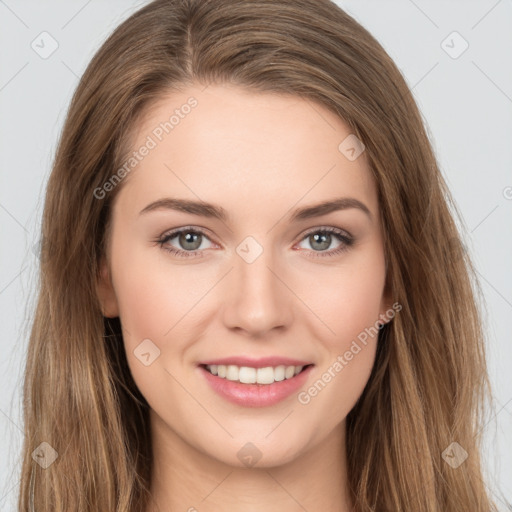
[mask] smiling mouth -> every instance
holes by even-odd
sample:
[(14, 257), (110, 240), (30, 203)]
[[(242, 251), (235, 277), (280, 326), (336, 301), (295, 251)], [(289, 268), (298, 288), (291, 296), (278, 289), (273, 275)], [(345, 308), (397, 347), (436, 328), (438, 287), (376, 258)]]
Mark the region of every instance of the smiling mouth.
[(304, 366), (282, 365), (257, 368), (245, 366), (227, 365), (210, 365), (202, 364), (200, 366), (213, 375), (223, 379), (244, 384), (253, 384), (268, 385), (286, 380), (290, 380), (307, 369), (309, 367), (314, 365), (310, 364)]

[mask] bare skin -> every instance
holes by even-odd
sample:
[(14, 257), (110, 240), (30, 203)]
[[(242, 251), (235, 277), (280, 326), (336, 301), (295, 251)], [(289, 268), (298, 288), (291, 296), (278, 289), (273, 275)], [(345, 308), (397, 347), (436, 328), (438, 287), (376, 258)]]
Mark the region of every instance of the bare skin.
[[(135, 382), (149, 403), (154, 454), (153, 503), (148, 511), (304, 512), (309, 511), (349, 512), (353, 508), (347, 489), (345, 437), (346, 418), (367, 384), (375, 357), (377, 337), (371, 338), (336, 371), (332, 365), (350, 350), (359, 334), (389, 313), (392, 302), (385, 289), (386, 268), (377, 192), (364, 152), (352, 161), (337, 147), (351, 132), (348, 126), (326, 108), (297, 97), (249, 91), (226, 85), (197, 86), (170, 93), (150, 109), (138, 129), (133, 150), (140, 148), (150, 135), (157, 143), (126, 178), (113, 209), (112, 237), (98, 290), (106, 316), (121, 318), (127, 357)], [(229, 402), (209, 386), (199, 365), (202, 361), (231, 356), (282, 356), (308, 361), (314, 365), (299, 392), (271, 406), (247, 407)], [(230, 217), (224, 220), (166, 208), (139, 213), (151, 203), (167, 197), (205, 201), (222, 207)], [(290, 220), (294, 210), (341, 197), (358, 199), (370, 212), (351, 207), (300, 220)], [(158, 141), (154, 130), (193, 95), (198, 104)], [(177, 235), (161, 244), (156, 241), (175, 229), (185, 227), (198, 235), (196, 246)], [(145, 366), (134, 352), (145, 339), (153, 362)], [(350, 246), (330, 232), (323, 235), (322, 228), (334, 228), (354, 239)], [(330, 380), (318, 392), (307, 392), (330, 369)], [(181, 256), (165, 251), (168, 247), (194, 254)], [(257, 254), (258, 248), (263, 252), (249, 263), (241, 254)]]

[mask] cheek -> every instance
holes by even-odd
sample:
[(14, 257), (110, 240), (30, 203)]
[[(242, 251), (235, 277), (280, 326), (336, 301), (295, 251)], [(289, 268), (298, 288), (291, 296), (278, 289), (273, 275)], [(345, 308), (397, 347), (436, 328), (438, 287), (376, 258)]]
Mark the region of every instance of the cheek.
[(179, 365), (182, 353), (187, 343), (186, 332), (193, 314), (193, 305), (200, 300), (197, 296), (200, 292), (191, 281), (189, 273), (183, 272), (184, 267), (172, 269), (165, 261), (165, 256), (156, 252), (161, 249), (133, 248), (129, 252), (126, 245), (120, 236), (117, 247), (112, 252), (113, 281), (118, 302), (124, 342), (128, 365), (137, 386), (153, 409), (166, 408), (165, 401), (176, 391), (173, 379), (167, 370), (171, 369), (174, 375), (173, 365)]
[(157, 247), (133, 247), (133, 242), (130, 247), (129, 240), (119, 237), (118, 245), (113, 250), (112, 264), (115, 269), (114, 282), (121, 320), (124, 328), (128, 331), (130, 342), (137, 343), (146, 338), (162, 341), (165, 336), (185, 315), (200, 296), (201, 290), (193, 271), (186, 272), (184, 267), (172, 267), (167, 260), (165, 251)]
[(381, 305), (384, 282), (383, 278), (368, 273), (363, 277), (357, 278), (351, 277), (343, 282), (343, 290), (339, 292), (337, 300), (332, 300), (329, 313), (333, 324), (332, 328), (336, 333), (332, 338), (332, 343), (338, 346), (338, 350), (346, 350), (353, 339), (365, 337), (363, 333), (376, 326), (379, 316)]
[(315, 416), (313, 410), (323, 411), (332, 421), (331, 426), (348, 414), (363, 391), (371, 373), (375, 358), (379, 331), (377, 327), (385, 281), (385, 270), (384, 261), (376, 251), (372, 257), (353, 265), (348, 265), (331, 274), (331, 278), (323, 293), (309, 293), (310, 302), (317, 304), (318, 317), (325, 323), (317, 333), (323, 345), (324, 355), (311, 384), (298, 398), (300, 403)]
[(116, 288), (116, 294), (118, 298), (120, 316), (123, 327), (127, 334), (124, 341), (130, 344), (136, 344), (146, 338), (158, 341), (170, 327), (173, 320), (173, 313), (176, 309), (176, 299), (173, 293), (164, 293), (164, 288), (161, 283), (156, 282), (152, 279), (151, 272), (131, 264), (126, 270), (118, 281)]
[[(174, 372), (185, 364), (184, 358), (189, 345), (193, 344), (205, 321), (209, 318), (204, 309), (204, 299), (212, 285), (211, 276), (199, 271), (199, 266), (183, 266), (171, 264), (165, 251), (157, 247), (152, 248), (132, 247), (128, 252), (129, 240), (119, 237), (112, 253), (112, 267), (115, 271), (113, 277), (123, 332), (124, 344), (130, 369), (138, 386), (149, 401), (152, 397), (153, 389), (167, 389), (172, 380), (166, 370)], [(150, 361), (150, 365), (143, 364)]]
[[(298, 408), (306, 430), (317, 431), (316, 435), (320, 438), (341, 423), (351, 411), (362, 394), (371, 374), (375, 358), (377, 338), (375, 340), (366, 344), (357, 341), (349, 346), (347, 351), (336, 353), (326, 364), (319, 368), (308, 384), (297, 396)], [(322, 425), (318, 428), (319, 417)]]
[(368, 251), (366, 255), (356, 254), (337, 268), (330, 268), (328, 273), (321, 276), (317, 274), (316, 287), (310, 280), (304, 290), (305, 296), (324, 325), (322, 331), (322, 339), (328, 346), (330, 351), (343, 352), (349, 348), (352, 340), (357, 338), (361, 334), (362, 339), (367, 329), (375, 326), (382, 311), (382, 304), (385, 281), (385, 265), (383, 256), (378, 250)]
[(318, 418), (325, 418), (321, 432), (326, 432), (333, 428), (348, 415), (361, 395), (369, 379), (375, 360), (379, 332), (377, 325), (381, 295), (379, 286), (374, 284), (362, 287), (360, 279), (351, 290), (348, 284), (343, 293), (337, 294), (337, 299), (332, 301), (325, 315), (326, 321), (334, 333), (323, 334), (321, 339), (324, 351), (320, 364), (315, 368), (315, 372), (307, 386), (298, 394), (297, 399), (306, 423), (313, 428)]

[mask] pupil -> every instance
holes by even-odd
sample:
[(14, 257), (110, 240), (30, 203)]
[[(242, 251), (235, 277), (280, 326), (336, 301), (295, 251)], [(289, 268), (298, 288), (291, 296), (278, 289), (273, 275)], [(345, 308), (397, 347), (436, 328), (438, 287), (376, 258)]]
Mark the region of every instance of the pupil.
[(323, 242), (320, 242), (321, 247), (318, 248), (321, 249), (326, 249), (329, 247), (330, 243), (330, 239), (331, 235), (327, 233), (322, 233), (324, 234), (315, 234), (309, 239), (313, 238), (313, 242), (311, 244), (314, 248), (314, 244), (318, 242), (318, 240), (323, 238)]
[[(201, 245), (199, 240), (199, 243), (197, 243), (198, 240), (201, 235), (197, 233), (192, 233), (188, 232), (188, 233), (181, 234), (180, 239), (180, 243), (184, 248), (193, 250), (197, 249)], [(193, 246), (191, 247), (186, 244), (192, 244)]]

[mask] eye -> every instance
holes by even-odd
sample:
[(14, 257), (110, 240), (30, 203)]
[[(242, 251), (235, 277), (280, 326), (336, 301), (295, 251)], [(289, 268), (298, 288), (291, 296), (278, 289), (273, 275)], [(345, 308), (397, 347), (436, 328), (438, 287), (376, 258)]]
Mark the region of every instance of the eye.
[[(203, 256), (203, 250), (210, 247), (204, 247), (203, 241), (210, 240), (203, 231), (196, 228), (184, 227), (166, 234), (156, 242), (163, 248), (163, 249), (175, 255), (182, 257), (199, 256)], [(176, 238), (176, 242), (180, 247), (177, 248), (169, 243)]]
[[(348, 250), (354, 244), (354, 238), (344, 231), (337, 228), (329, 227), (322, 227), (309, 231), (302, 240), (308, 242), (312, 248), (311, 252), (313, 257), (332, 257)], [(338, 241), (338, 245), (333, 249), (328, 251), (324, 250), (331, 246), (333, 239)]]
[[(205, 232), (198, 228), (184, 227), (165, 234), (156, 241), (163, 249), (179, 257), (187, 257), (204, 256), (204, 249), (211, 248), (211, 246), (205, 247), (203, 243), (209, 239)], [(354, 244), (354, 238), (346, 232), (340, 229), (331, 227), (324, 227), (311, 230), (302, 238), (301, 242), (307, 241), (313, 247), (309, 251), (313, 257), (333, 257), (349, 249)], [(333, 249), (326, 251), (335, 240), (339, 244)], [(174, 239), (177, 246), (171, 244)]]

